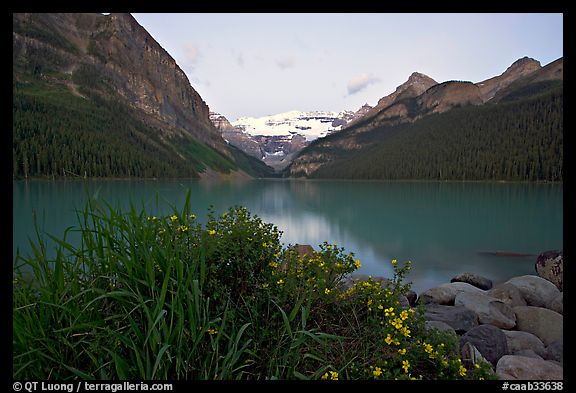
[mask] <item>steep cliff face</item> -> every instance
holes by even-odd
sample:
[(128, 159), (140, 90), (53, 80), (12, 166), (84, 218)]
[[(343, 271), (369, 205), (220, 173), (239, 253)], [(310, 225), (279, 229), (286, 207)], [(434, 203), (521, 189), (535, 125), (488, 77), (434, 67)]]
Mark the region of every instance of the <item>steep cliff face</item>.
[(483, 103), (480, 90), (476, 85), (470, 82), (449, 81), (433, 86), (421, 95), (417, 100), (420, 113), (419, 117), (431, 113), (443, 113), (457, 106), (472, 105), (479, 105)]
[(198, 140), (210, 146), (229, 158), (231, 156), (220, 134), (210, 123), (208, 106), (191, 86), (186, 76), (173, 59), (130, 14), (67, 14), (44, 13), (40, 14), (13, 14), (13, 56), (15, 80), (19, 77), (19, 70), (26, 70), (47, 81), (64, 85), (77, 95), (82, 95), (82, 90), (89, 90), (104, 95), (118, 94), (142, 114), (144, 120), (157, 126), (167, 133), (183, 130)]

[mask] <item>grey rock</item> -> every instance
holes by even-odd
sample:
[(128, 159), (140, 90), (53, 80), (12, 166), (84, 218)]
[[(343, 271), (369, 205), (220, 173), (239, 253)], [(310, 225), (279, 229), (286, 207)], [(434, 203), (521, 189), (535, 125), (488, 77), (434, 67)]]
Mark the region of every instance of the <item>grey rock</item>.
[(508, 353), (507, 339), (504, 333), (499, 329), (491, 325), (481, 325), (471, 329), (460, 338), (460, 345), (461, 349), (468, 342), (475, 346), (479, 350), (483, 357), (493, 365), (496, 365), (499, 359)]
[(546, 345), (563, 338), (563, 316), (556, 312), (542, 307), (524, 306), (514, 307), (513, 309), (516, 315), (517, 324), (516, 328), (518, 330), (534, 334), (536, 336)]
[(474, 311), (478, 316), (479, 324), (488, 324), (493, 325), (499, 328), (510, 329), (516, 325), (516, 319), (515, 314), (511, 307), (499, 300), (482, 293), (463, 292), (456, 294), (455, 303), (456, 306), (463, 306), (470, 310)]
[(496, 373), (501, 379), (506, 380), (563, 380), (563, 368), (549, 361), (524, 356), (510, 355), (504, 355), (498, 362), (496, 368)]
[(543, 357), (547, 360), (550, 360), (558, 362), (563, 365), (563, 339), (552, 342), (552, 343), (547, 347)]
[(405, 295), (409, 302), (410, 306), (414, 307), (416, 305), (417, 297), (417, 293), (412, 290), (409, 290)]
[(461, 282), (455, 282), (453, 283), (443, 284), (438, 287), (432, 288), (427, 290), (421, 294), (418, 299), (418, 303), (426, 304), (430, 303), (434, 303), (442, 305), (454, 305), (454, 301), (457, 294), (461, 292), (466, 292), (485, 293), (480, 289), (475, 287), (467, 283)]
[(535, 352), (538, 356), (544, 357), (546, 350), (545, 346), (539, 338), (533, 334), (527, 332), (510, 330), (502, 330), (506, 337), (509, 351), (512, 354), (517, 354), (525, 350), (531, 350)]
[(515, 277), (506, 282), (518, 287), (522, 295), (522, 296), (529, 306), (544, 307), (560, 293), (559, 289), (549, 281), (540, 277), (533, 275), (527, 275), (523, 276)]
[(535, 269), (539, 276), (551, 282), (561, 291), (563, 290), (563, 251), (552, 250), (540, 254), (537, 258)]
[(547, 308), (551, 310), (563, 315), (563, 292), (560, 293), (560, 294), (546, 305), (546, 309)]
[(457, 334), (453, 327), (444, 322), (435, 320), (430, 320), (425, 322), (425, 326), (427, 330), (434, 329), (441, 331), (447, 332), (454, 335), (457, 338)]
[(545, 360), (534, 351), (530, 349), (525, 349), (512, 353), (514, 354), (512, 355), (529, 357), (532, 358)]
[(504, 302), (506, 304), (511, 307), (522, 306), (526, 306), (527, 304), (522, 295), (519, 289), (515, 286), (507, 283), (497, 285), (488, 292), (489, 295)]
[(463, 333), (479, 325), (477, 316), (473, 311), (469, 310), (462, 306), (449, 306), (432, 303), (426, 305), (425, 310), (425, 318), (430, 321), (440, 321), (445, 323), (452, 327), (459, 334)]
[(452, 278), (450, 282), (464, 282), (472, 285), (480, 289), (485, 290), (491, 289), (493, 285), (492, 281), (486, 278), (474, 273), (466, 272), (465, 273), (461, 273)]
[[(465, 368), (469, 369), (473, 369), (476, 364), (480, 365), (484, 363), (488, 364), (492, 369), (492, 364), (485, 359), (480, 352), (474, 345), (467, 341), (460, 349), (460, 353), (461, 359)], [(494, 372), (493, 369), (490, 371)]]

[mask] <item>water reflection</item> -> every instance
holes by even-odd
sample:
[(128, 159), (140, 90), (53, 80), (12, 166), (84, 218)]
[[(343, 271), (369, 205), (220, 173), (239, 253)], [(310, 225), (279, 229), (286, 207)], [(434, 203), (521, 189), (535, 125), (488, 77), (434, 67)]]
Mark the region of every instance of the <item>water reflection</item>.
[(492, 257), (478, 252), (502, 250), (537, 254), (545, 250), (562, 248), (562, 185), (541, 184), (406, 182), (294, 181), (251, 181), (240, 183), (227, 182), (169, 181), (14, 182), (14, 247), (27, 252), (26, 237), (32, 235), (32, 212), (40, 219), (41, 229), (59, 236), (67, 226), (76, 224), (74, 208), (81, 208), (89, 195), (96, 195), (115, 206), (128, 207), (131, 200), (137, 207), (144, 206), (151, 214), (166, 214), (171, 211), (170, 205), (181, 207), (190, 188), (193, 209), (204, 222), (206, 211), (211, 204), (219, 214), (235, 204), (244, 206), (267, 222), (273, 222), (283, 233), (284, 243), (306, 243), (316, 246), (326, 240), (354, 252), (363, 264), (360, 273), (391, 276), (390, 259), (412, 260), (414, 267), (410, 277), (417, 291), (448, 281), (455, 274), (465, 271), (472, 271), (501, 282), (516, 274), (534, 274), (534, 258)]

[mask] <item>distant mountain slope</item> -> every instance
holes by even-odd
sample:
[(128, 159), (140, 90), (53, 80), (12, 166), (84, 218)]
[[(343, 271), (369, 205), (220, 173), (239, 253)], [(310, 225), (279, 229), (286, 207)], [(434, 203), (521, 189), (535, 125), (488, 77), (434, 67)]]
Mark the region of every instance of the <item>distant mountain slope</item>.
[[(242, 167), (209, 119), (209, 109), (172, 58), (129, 14), (45, 14), (13, 14), (13, 94), (14, 98), (13, 155), (15, 176), (61, 175), (65, 173), (92, 176), (173, 176), (198, 177), (209, 168), (219, 173), (232, 173), (251, 169)], [(60, 149), (65, 153), (62, 158), (57, 153)]]
[(285, 176), (303, 176), (317, 178), (409, 179), (500, 180), (563, 180), (563, 103), (562, 62), (560, 58), (549, 65), (517, 78), (499, 89), (493, 88), (494, 98), (484, 105), (481, 87), (469, 82), (446, 82), (432, 86), (419, 96), (399, 99), (376, 115), (362, 118), (353, 125), (340, 132), (315, 141), (305, 148), (285, 171)]

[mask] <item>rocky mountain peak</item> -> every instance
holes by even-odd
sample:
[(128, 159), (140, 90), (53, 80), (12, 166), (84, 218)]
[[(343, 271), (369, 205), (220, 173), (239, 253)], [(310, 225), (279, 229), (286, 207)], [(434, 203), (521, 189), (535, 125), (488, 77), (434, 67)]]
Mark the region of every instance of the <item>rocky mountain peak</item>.
[(500, 75), (478, 83), (477, 85), (480, 89), (482, 100), (485, 102), (493, 98), (498, 92), (511, 84), (511, 83), (520, 78), (528, 75), (542, 68), (540, 62), (526, 56), (517, 60), (513, 63)]

